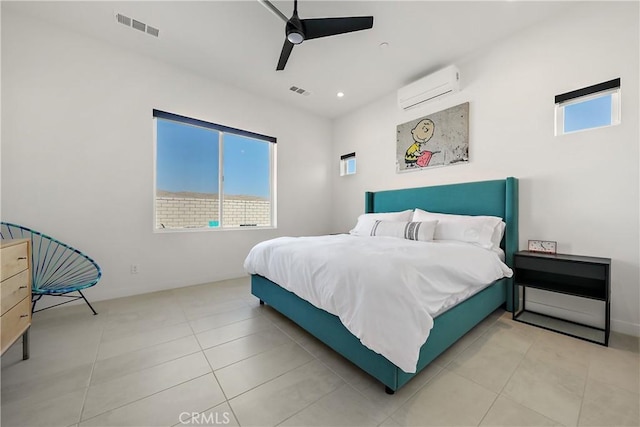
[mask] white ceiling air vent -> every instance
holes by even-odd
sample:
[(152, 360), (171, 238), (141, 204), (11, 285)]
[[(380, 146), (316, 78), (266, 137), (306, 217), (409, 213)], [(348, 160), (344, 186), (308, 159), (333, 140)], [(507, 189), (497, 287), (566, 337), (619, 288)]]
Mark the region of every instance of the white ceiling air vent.
[(131, 18), (128, 17), (121, 14), (117, 14), (116, 16), (117, 22), (118, 22), (127, 26), (131, 26)]
[(159, 29), (157, 29), (148, 25), (147, 26), (146, 30), (147, 32), (147, 33), (153, 36), (158, 37), (159, 35)]
[(137, 20), (118, 13), (116, 17), (117, 22), (119, 23), (146, 33), (155, 37), (159, 37), (159, 29), (149, 26), (142, 22)]
[(460, 75), (459, 71), (456, 66), (452, 65), (426, 76), (404, 87), (399, 89), (397, 94), (399, 107), (405, 110), (424, 103), (428, 101), (438, 99), (449, 94), (459, 91)]
[(146, 24), (143, 23), (134, 19), (132, 21), (132, 27), (143, 32), (145, 32), (146, 28)]
[(305, 90), (305, 89), (294, 86), (292, 86), (288, 89), (291, 90), (293, 92), (306, 96), (308, 96), (312, 94), (311, 92)]

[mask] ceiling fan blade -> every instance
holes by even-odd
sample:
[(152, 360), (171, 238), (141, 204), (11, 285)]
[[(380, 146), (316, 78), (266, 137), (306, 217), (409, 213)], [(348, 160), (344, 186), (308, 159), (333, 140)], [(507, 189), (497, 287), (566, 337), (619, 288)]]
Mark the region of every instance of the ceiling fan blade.
[(286, 38), (281, 52), (281, 53), (278, 64), (276, 69), (277, 71), (284, 70), (286, 64), (293, 48), (294, 46), (295, 45), (288, 40)]
[(258, 0), (262, 5), (275, 15), (281, 19), (286, 23), (287, 22), (289, 18), (288, 18), (280, 11), (268, 0)]
[(350, 17), (328, 18), (306, 19), (301, 20), (303, 24), (305, 33), (305, 40), (318, 38), (357, 31), (373, 28), (373, 16), (365, 16), (363, 17)]

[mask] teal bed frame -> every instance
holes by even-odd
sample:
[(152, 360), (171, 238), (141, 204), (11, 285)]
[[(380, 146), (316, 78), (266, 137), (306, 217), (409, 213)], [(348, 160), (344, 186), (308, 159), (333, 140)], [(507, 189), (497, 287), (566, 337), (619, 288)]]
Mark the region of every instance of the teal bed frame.
[[(421, 348), (416, 373), (406, 373), (381, 355), (367, 348), (345, 328), (338, 317), (316, 307), (262, 276), (253, 275), (251, 279), (251, 290), (252, 294), (298, 324), (308, 332), (385, 385), (387, 393), (395, 392), (437, 357), (497, 308), (506, 304), (507, 310), (512, 311), (512, 279), (500, 279), (480, 292), (435, 318), (434, 325), (426, 342)], [(505, 235), (501, 245), (505, 253), (506, 264), (513, 269), (513, 257), (518, 248), (518, 180), (510, 176), (504, 180), (498, 180), (366, 193), (365, 206), (366, 213), (398, 211), (417, 208), (434, 212), (469, 215), (486, 215), (503, 217), (506, 224)]]

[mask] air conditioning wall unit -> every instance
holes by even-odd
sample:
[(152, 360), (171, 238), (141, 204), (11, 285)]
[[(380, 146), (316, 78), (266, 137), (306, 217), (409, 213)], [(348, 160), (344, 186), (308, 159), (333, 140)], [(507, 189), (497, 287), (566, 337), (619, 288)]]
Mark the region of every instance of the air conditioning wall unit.
[(417, 106), (432, 100), (439, 99), (452, 93), (459, 91), (460, 75), (458, 68), (454, 65), (452, 65), (428, 75), (399, 89), (397, 94), (399, 107), (404, 110)]

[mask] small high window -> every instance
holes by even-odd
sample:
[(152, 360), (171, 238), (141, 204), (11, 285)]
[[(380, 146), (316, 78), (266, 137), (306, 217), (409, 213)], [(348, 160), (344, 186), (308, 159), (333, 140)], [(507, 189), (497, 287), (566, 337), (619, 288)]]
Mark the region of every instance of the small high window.
[(343, 176), (348, 175), (352, 175), (356, 173), (356, 153), (354, 152), (344, 155), (342, 155), (340, 159), (340, 175)]
[(616, 125), (620, 123), (620, 78), (555, 96), (555, 134), (559, 135), (597, 128)]

